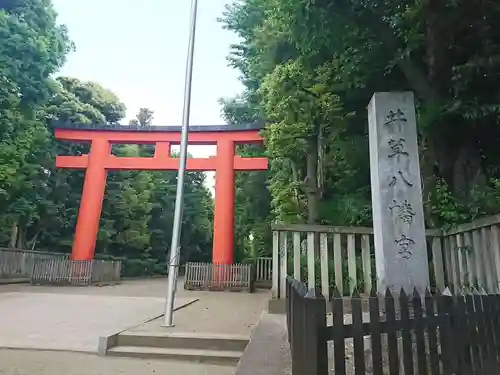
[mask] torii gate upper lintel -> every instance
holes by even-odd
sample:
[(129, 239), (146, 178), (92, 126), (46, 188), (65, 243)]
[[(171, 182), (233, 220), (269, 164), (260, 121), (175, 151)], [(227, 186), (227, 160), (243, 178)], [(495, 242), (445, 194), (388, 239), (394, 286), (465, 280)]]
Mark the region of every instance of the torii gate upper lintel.
[[(173, 126), (150, 126), (146, 127), (117, 125), (54, 123), (53, 127), (56, 139), (80, 143), (91, 142), (89, 155), (71, 156), (56, 156), (56, 168), (86, 169), (81, 202), (79, 210), (72, 252), (72, 260), (88, 260), (93, 259), (106, 183), (107, 170), (178, 170), (179, 159), (171, 157), (171, 146), (180, 143), (181, 127)], [(235, 171), (251, 171), (268, 170), (268, 160), (264, 157), (242, 157), (235, 155), (235, 144), (243, 144), (262, 143), (262, 137), (258, 134), (262, 126), (254, 124), (240, 126), (231, 125), (203, 126), (189, 126), (189, 145), (217, 145), (217, 155), (209, 158), (188, 158), (186, 167), (187, 171), (215, 171), (215, 201), (214, 220), (213, 263), (228, 264), (233, 263), (234, 253), (234, 227)], [(111, 144), (155, 144), (155, 153), (153, 157), (118, 157), (111, 154)]]

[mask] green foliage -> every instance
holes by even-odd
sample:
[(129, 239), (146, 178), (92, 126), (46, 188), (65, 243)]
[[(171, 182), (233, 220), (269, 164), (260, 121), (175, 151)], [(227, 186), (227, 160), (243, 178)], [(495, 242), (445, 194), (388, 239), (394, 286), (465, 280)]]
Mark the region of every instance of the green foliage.
[[(465, 0), (433, 2), (397, 1), (374, 2), (355, 0), (238, 0), (228, 7), (221, 20), (226, 28), (237, 33), (242, 41), (233, 47), (229, 62), (241, 72), (246, 91), (234, 100), (225, 100), (225, 116), (233, 122), (257, 121), (266, 122), (265, 137), (267, 154), (271, 157), (267, 185), (271, 207), (270, 219), (288, 223), (311, 222), (339, 225), (371, 225), (370, 185), (366, 106), (374, 92), (412, 90), (416, 93), (426, 218), (429, 226), (451, 225), (496, 212), (500, 209), (497, 182), (500, 177), (498, 146), (500, 135), (497, 97), (500, 42), (494, 21), (500, 14), (500, 8), (494, 1), (470, 2)], [(261, 192), (256, 186), (246, 192), (255, 198)], [(241, 212), (256, 207), (245, 208), (252, 203), (239, 202)]]
[(451, 225), (460, 223), (466, 221), (468, 218), (463, 205), (451, 194), (449, 188), (443, 180), (437, 180), (436, 183), (431, 206), (433, 215), (444, 225)]
[[(498, 148), (500, 138), (498, 94), (500, 83), (500, 39), (496, 24), (500, 11), (497, 1), (444, 0), (437, 2), (336, 0), (238, 0), (228, 6), (220, 21), (241, 38), (232, 48), (229, 64), (240, 71), (245, 90), (239, 97), (222, 101), (224, 116), (229, 123), (266, 123), (264, 149), (253, 145), (238, 147), (240, 156), (269, 156), (270, 171), (236, 174), (236, 259), (252, 261), (260, 255), (269, 255), (271, 247), (270, 222), (371, 226), (370, 179), (366, 106), (374, 92), (412, 90), (416, 94), (425, 214), (428, 226), (446, 227), (500, 211), (500, 158)], [(113, 92), (95, 83), (68, 77), (53, 78), (73, 46), (63, 25), (59, 25), (50, 0), (6, 0), (0, 3), (0, 211), (0, 244), (70, 252), (84, 175), (82, 171), (55, 170), (54, 159), (57, 154), (79, 155), (88, 151), (88, 145), (68, 145), (54, 141), (48, 120), (114, 124), (125, 117), (125, 107)], [(126, 172), (109, 173), (97, 248), (100, 255), (127, 259), (130, 274), (159, 272), (169, 251), (176, 181), (176, 173)], [(182, 260), (209, 260), (212, 237), (212, 199), (204, 184), (204, 174), (192, 173), (187, 177)], [(113, 147), (116, 156), (153, 156), (154, 148), (150, 145)], [(154, 113), (144, 106), (130, 124), (150, 127)]]
[(119, 101), (118, 97), (112, 92), (93, 82), (82, 82), (75, 78), (65, 77), (60, 77), (56, 79), (57, 86), (46, 110), (49, 119), (78, 123), (87, 124), (91, 123), (110, 124), (116, 123), (125, 116), (125, 105)]
[(462, 200), (453, 195), (450, 190), (448, 185), (441, 179), (437, 180), (434, 189), (430, 195), (430, 206), (433, 216), (441, 228), (448, 229), (454, 225), (471, 221), (479, 217), (497, 214), (500, 210), (500, 179), (492, 178), (489, 184), (482, 186), (476, 186), (470, 193), (469, 200)]
[(56, 24), (56, 14), (50, 1), (44, 0), (4, 0), (0, 5), (0, 101), (2, 109), (11, 109), (11, 105), (6, 105), (8, 101), (13, 101), (25, 108), (28, 107), (33, 108), (48, 98), (51, 91), (50, 75), (57, 71), (64, 63), (66, 55), (72, 48), (67, 36), (66, 27)]
[[(115, 124), (125, 117), (126, 107), (113, 92), (94, 82), (86, 82), (70, 77), (51, 78), (63, 64), (67, 54), (74, 46), (68, 38), (65, 26), (57, 24), (56, 14), (50, 0), (8, 0), (0, 2), (0, 213), (0, 245), (70, 253), (84, 178), (84, 171), (55, 169), (55, 155), (80, 155), (88, 152), (88, 145), (56, 142), (52, 134), (51, 121), (82, 123)], [(153, 173), (146, 171), (109, 172), (96, 249), (98, 259), (122, 259), (126, 276), (164, 273), (166, 256), (169, 251), (175, 194), (176, 172)], [(201, 173), (189, 173), (186, 183), (185, 214), (182, 241), (182, 262), (189, 260), (208, 260), (211, 254), (212, 230), (212, 200)], [(148, 145), (120, 145), (112, 148), (116, 156), (152, 156), (155, 147)], [(136, 121), (142, 126), (150, 126), (154, 115), (146, 106), (139, 111)]]
[[(350, 295), (350, 291), (356, 288), (359, 290), (364, 290), (364, 279), (361, 256), (356, 258), (356, 269), (357, 281), (354, 286), (354, 280), (348, 277), (348, 261), (346, 256), (342, 260), (342, 279), (343, 283), (342, 287), (343, 295), (348, 296)], [(336, 284), (335, 265), (334, 261), (331, 257), (328, 261), (328, 268), (329, 272), (328, 279), (328, 284), (330, 289), (338, 287)], [(308, 281), (308, 264), (306, 255), (301, 255), (300, 262), (300, 273), (302, 282), (307, 283)], [(322, 284), (321, 275), (321, 261), (316, 258), (314, 265), (315, 285), (320, 288)], [(293, 259), (290, 259), (287, 266), (288, 274), (293, 274)], [(374, 273), (372, 273), (372, 285), (376, 285), (376, 277)], [(373, 270), (375, 266), (375, 260), (373, 256), (371, 259), (371, 266)]]

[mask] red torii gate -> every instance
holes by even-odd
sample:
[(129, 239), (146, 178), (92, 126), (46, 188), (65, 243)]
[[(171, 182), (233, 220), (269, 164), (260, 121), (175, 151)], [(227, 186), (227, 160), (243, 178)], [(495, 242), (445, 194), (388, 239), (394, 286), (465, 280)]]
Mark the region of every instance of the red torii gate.
[[(181, 127), (157, 126), (144, 127), (117, 125), (83, 125), (60, 123), (54, 125), (55, 139), (80, 143), (91, 142), (89, 154), (78, 156), (56, 156), (56, 168), (86, 169), (81, 202), (78, 214), (76, 229), (72, 252), (72, 260), (93, 260), (108, 170), (178, 170), (179, 159), (171, 157), (171, 146), (180, 143)], [(268, 170), (268, 159), (263, 157), (249, 158), (235, 155), (235, 144), (243, 144), (262, 143), (262, 138), (259, 134), (260, 126), (252, 125), (241, 126), (224, 125), (220, 126), (190, 126), (189, 144), (198, 145), (217, 145), (217, 153), (215, 157), (205, 158), (188, 158), (187, 163), (187, 171), (215, 171), (215, 207), (214, 218), (213, 263), (224, 264), (232, 264), (234, 256), (234, 227), (235, 171), (249, 171)], [(111, 154), (111, 144), (155, 144), (155, 152), (153, 157), (118, 157)]]

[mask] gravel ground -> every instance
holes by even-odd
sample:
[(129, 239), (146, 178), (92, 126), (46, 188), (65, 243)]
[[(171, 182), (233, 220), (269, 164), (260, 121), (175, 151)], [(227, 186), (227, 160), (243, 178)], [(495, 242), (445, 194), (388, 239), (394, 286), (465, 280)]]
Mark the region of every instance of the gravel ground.
[(105, 357), (82, 353), (0, 349), (0, 374), (5, 375), (148, 375), (152, 374), (169, 375), (233, 375), (235, 370), (232, 366), (219, 366), (171, 361), (147, 360), (127, 358)]

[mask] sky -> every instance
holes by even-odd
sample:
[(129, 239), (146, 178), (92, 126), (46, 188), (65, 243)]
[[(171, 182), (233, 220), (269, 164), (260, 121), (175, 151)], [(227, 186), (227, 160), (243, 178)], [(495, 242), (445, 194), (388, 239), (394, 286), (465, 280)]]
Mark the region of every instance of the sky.
[[(60, 74), (96, 82), (116, 93), (127, 108), (127, 117), (123, 123), (134, 117), (142, 106), (154, 110), (154, 125), (181, 125), (186, 57), (189, 32), (190, 0), (52, 0), (59, 15), (58, 21), (68, 27), (70, 37), (76, 45), (76, 51), (70, 55)], [(199, 0), (191, 108), (191, 125), (215, 125), (224, 124), (218, 99), (232, 97), (244, 90), (238, 79), (238, 72), (227, 66), (227, 57), (230, 45), (239, 42), (236, 35), (223, 29), (217, 18), (221, 16), (225, 5), (232, 0)], [(198, 157), (206, 157), (215, 154), (215, 147), (198, 146), (189, 148), (189, 152)]]

